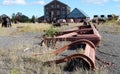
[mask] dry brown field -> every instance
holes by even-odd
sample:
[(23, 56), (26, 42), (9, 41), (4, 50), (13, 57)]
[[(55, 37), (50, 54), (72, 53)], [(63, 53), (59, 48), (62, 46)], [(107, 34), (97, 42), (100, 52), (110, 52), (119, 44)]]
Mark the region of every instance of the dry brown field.
[[(43, 62), (47, 60), (54, 59), (55, 57), (55, 55), (46, 55), (46, 54), (41, 56), (35, 57), (34, 54), (39, 53), (48, 53), (54, 51), (54, 49), (49, 48), (42, 46), (40, 46), (40, 43), (42, 39), (42, 35), (46, 33), (44, 31), (49, 29), (52, 25), (51, 24), (43, 23), (36, 23), (34, 24), (30, 23), (26, 23), (12, 24), (12, 27), (10, 28), (4, 28), (0, 27), (0, 74), (119, 74), (120, 72), (120, 64), (119, 66), (120, 60), (120, 23), (112, 21), (113, 22), (108, 22), (101, 25), (96, 25), (101, 36), (102, 36), (102, 40), (100, 45), (96, 50), (96, 56), (105, 61), (114, 63), (115, 64), (104, 68), (99, 69), (101, 68), (99, 67), (105, 64), (100, 62), (96, 60), (97, 68), (99, 68), (94, 71), (87, 71), (80, 69), (74, 72), (64, 72), (63, 69), (64, 64), (58, 65), (54, 64), (51, 66), (47, 66), (43, 65)], [(56, 30), (61, 31), (65, 30), (78, 26), (83, 25), (80, 23), (70, 23), (69, 26), (64, 26), (55, 28)]]

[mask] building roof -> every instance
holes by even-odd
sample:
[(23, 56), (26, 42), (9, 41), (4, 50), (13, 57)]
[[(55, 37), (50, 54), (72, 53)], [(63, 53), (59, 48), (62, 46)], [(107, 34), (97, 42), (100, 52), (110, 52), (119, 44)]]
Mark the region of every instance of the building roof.
[(68, 5), (62, 2), (57, 0), (54, 0), (49, 3), (45, 5), (45, 7), (51, 4), (52, 3), (56, 2), (64, 5), (70, 7)]
[(89, 17), (86, 13), (81, 10), (77, 9), (76, 7), (72, 12), (68, 14), (67, 18), (84, 18)]
[(7, 17), (9, 17), (5, 14), (2, 14), (1, 16), (2, 18)]

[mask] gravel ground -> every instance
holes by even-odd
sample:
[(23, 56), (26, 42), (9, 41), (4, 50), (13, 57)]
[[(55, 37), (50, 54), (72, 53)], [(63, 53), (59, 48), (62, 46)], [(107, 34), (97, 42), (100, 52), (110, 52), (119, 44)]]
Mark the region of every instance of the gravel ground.
[[(25, 56), (31, 55), (32, 52), (38, 52), (34, 50), (37, 49), (35, 50), (39, 49), (37, 50), (44, 49), (40, 47), (39, 43), (41, 42), (41, 38), (43, 34), (43, 32), (39, 33), (41, 32), (34, 32), (24, 33), (14, 34), (16, 35), (12, 34), (12, 36), (11, 33), (12, 33), (11, 28), (9, 28), (5, 30), (9, 31), (10, 29), (10, 32), (11, 30), (10, 34), (6, 35), (1, 35), (0, 38), (0, 74), (25, 74), (27, 73), (24, 67), (25, 65), (23, 61), (22, 56), (27, 55)], [(30, 67), (29, 64), (27, 64), (26, 67), (29, 66), (28, 68)], [(31, 72), (31, 74), (33, 74), (35, 73), (30, 70)], [(34, 66), (36, 64), (32, 65), (30, 66)], [(32, 68), (34, 67), (31, 67), (31, 69)], [(16, 69), (17, 67), (17, 71)], [(37, 64), (38, 66), (38, 63)]]
[(40, 33), (28, 33), (24, 34), (15, 36), (0, 36), (0, 49), (10, 49), (19, 45), (27, 46), (28, 45), (32, 45), (36, 43), (39, 43), (40, 41), (39, 37), (41, 36)]
[[(120, 74), (120, 64), (119, 66), (120, 60), (120, 33), (118, 33), (115, 31), (117, 30), (112, 27), (104, 26), (102, 26), (98, 28), (100, 33), (102, 37), (102, 40), (100, 45), (97, 49), (96, 56), (103, 60), (107, 62), (112, 62), (115, 64), (113, 65), (108, 67), (108, 74)], [(0, 50), (1, 48), (0, 52), (2, 50), (12, 50), (14, 48), (21, 48), (22, 46), (22, 50), (20, 50), (21, 54), (20, 52), (21, 55), (23, 51), (25, 51), (23, 50), (27, 48), (32, 49), (34, 49), (34, 47), (40, 49), (41, 49), (43, 48), (39, 46), (40, 41), (41, 43), (41, 38), (43, 34), (41, 31), (41, 33), (37, 32), (32, 32), (34, 33), (28, 32), (30, 33), (26, 33), (22, 34), (24, 33), (14, 35), (10, 35), (0, 36)], [(4, 72), (8, 70), (5, 70), (1, 69), (4, 67), (0, 66), (1, 70), (0, 68), (0, 72), (5, 71), (1, 74), (10, 74), (7, 72), (8, 73)], [(11, 29), (6, 29), (9, 30)], [(1, 65), (1, 61), (0, 63)]]
[(99, 28), (99, 31), (102, 37), (101, 45), (100, 45), (98, 49), (97, 47), (97, 54), (96, 55), (103, 60), (107, 62), (111, 62), (115, 64), (111, 66), (108, 66), (108, 74), (120, 74), (120, 63), (119, 65), (120, 61), (120, 33), (117, 32), (116, 34), (116, 29), (112, 27), (106, 26), (101, 26), (103, 27)]

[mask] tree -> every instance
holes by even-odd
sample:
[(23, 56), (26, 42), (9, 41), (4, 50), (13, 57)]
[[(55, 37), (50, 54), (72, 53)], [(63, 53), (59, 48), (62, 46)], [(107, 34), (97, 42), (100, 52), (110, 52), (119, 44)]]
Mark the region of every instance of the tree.
[(16, 16), (14, 12), (12, 15), (11, 21), (15, 23), (17, 23), (15, 17)]
[(31, 22), (34, 23), (36, 22), (36, 19), (34, 15), (33, 15), (31, 19)]
[(27, 15), (22, 15), (19, 20), (20, 22), (24, 23), (29, 22), (29, 17), (25, 16)]
[(16, 22), (15, 23), (19, 22), (24, 23), (31, 21), (29, 20), (29, 16), (28, 18), (27, 16), (22, 14), (23, 13), (18, 12), (15, 16), (15, 14), (12, 15), (12, 20)]

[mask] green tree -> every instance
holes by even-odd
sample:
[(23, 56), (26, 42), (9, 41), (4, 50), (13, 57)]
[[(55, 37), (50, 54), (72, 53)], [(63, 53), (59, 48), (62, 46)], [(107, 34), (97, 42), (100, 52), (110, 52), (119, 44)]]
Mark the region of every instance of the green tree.
[(29, 22), (29, 17), (25, 16), (27, 15), (24, 15), (20, 16), (20, 17), (19, 21), (23, 23)]
[(28, 16), (21, 14), (23, 13), (18, 12), (15, 16), (15, 21), (17, 21), (23, 23), (29, 22), (30, 20)]
[(36, 22), (36, 19), (34, 15), (33, 15), (31, 19), (31, 22), (34, 23)]
[(12, 15), (11, 21), (15, 23), (16, 23), (15, 16), (16, 16), (14, 12)]

